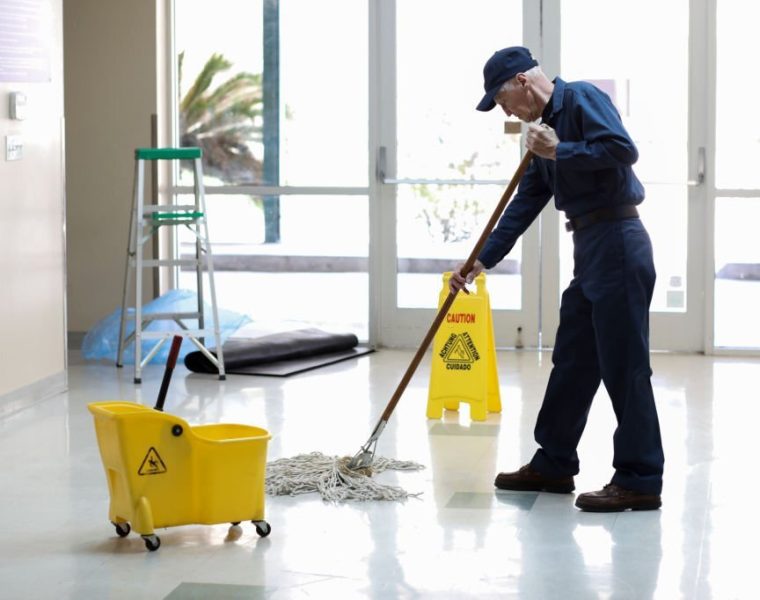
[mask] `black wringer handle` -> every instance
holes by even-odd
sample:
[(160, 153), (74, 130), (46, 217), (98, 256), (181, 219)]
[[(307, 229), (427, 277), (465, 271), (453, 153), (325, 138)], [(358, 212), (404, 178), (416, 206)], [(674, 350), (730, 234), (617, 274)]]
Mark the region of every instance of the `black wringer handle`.
[(172, 375), (183, 339), (183, 336), (175, 335), (172, 342), (163, 377), (156, 404), (153, 409), (160, 411), (163, 411), (164, 404)]

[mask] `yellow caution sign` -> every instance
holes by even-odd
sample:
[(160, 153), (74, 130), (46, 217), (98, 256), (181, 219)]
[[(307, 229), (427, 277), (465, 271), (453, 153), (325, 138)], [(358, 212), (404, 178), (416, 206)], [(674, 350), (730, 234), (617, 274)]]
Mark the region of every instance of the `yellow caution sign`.
[[(492, 320), (489, 297), (485, 285), (485, 274), (480, 274), (475, 278), (476, 290), (469, 294), (459, 293), (437, 332), (433, 344), (432, 364), (426, 417), (433, 419), (441, 419), (444, 407), (448, 410), (458, 410), (461, 402), (469, 402), (471, 419), (477, 421), (485, 420), (488, 412), (501, 412), (501, 406)], [(451, 272), (443, 275), (443, 287), (439, 296), (439, 309), (449, 294), (448, 284)]]

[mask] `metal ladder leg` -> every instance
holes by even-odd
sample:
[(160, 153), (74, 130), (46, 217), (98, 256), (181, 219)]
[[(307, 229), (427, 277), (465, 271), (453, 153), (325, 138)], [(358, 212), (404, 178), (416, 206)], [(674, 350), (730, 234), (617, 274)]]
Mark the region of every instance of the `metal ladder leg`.
[[(204, 297), (203, 288), (203, 258), (204, 246), (200, 228), (200, 222), (196, 222), (194, 231), (195, 235), (196, 284), (197, 300), (197, 305), (199, 316), (198, 320), (199, 330), (205, 330), (205, 317), (203, 309), (203, 301)], [(194, 188), (194, 199), (196, 211), (203, 212), (203, 222), (207, 217), (205, 210), (205, 203), (201, 201), (203, 193), (203, 176), (201, 158), (193, 160)], [(206, 344), (205, 336), (200, 336), (199, 341), (205, 346)]]
[[(206, 263), (212, 314), (215, 345), (215, 351), (218, 363), (219, 379), (226, 380), (222, 345), (214, 278), (212, 250), (208, 227), (208, 223), (203, 182), (202, 163), (200, 158), (194, 160), (194, 167), (196, 182), (196, 202), (204, 216), (201, 224), (203, 241), (205, 245)], [(199, 290), (200, 300), (202, 303), (202, 288), (200, 283), (201, 277), (199, 275)], [(202, 271), (199, 255), (198, 271), (200, 275)], [(196, 248), (200, 248), (200, 239), (198, 238)], [(196, 255), (201, 254), (197, 250)], [(201, 329), (205, 328), (202, 323)]]
[(136, 229), (135, 238), (136, 242), (135, 255), (135, 328), (134, 333), (135, 355), (135, 362), (134, 383), (141, 384), (142, 356), (142, 296), (143, 266), (143, 234), (144, 200), (143, 196), (144, 182), (144, 160), (137, 158), (137, 188), (135, 196), (136, 202)]
[(138, 228), (137, 207), (137, 178), (139, 166), (138, 161), (135, 161), (133, 184), (132, 205), (130, 213), (130, 220), (124, 278), (121, 310), (118, 341), (116, 366), (120, 368), (123, 367), (123, 355), (125, 344), (127, 315), (129, 308), (129, 294), (131, 283), (131, 268), (135, 253), (135, 246)]

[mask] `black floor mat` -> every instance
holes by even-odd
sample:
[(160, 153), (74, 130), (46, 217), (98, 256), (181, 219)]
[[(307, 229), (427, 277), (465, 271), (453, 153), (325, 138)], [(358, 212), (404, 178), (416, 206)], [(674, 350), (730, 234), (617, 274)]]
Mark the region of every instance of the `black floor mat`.
[[(226, 373), (233, 374), (276, 376), (286, 376), (306, 371), (370, 353), (372, 349), (367, 346), (358, 344), (358, 338), (353, 334), (339, 334), (329, 333), (316, 329), (302, 329), (253, 338), (230, 338), (223, 344), (223, 350)], [(184, 365), (191, 371), (201, 373), (218, 373), (217, 369), (201, 351), (187, 353)]]

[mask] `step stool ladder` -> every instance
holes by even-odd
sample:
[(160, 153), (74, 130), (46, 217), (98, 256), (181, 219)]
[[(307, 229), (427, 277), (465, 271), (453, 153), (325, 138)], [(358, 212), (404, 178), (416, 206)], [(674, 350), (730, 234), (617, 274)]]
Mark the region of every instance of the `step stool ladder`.
[[(122, 368), (124, 349), (134, 340), (134, 382), (140, 384), (142, 368), (154, 357), (166, 340), (178, 335), (188, 339), (217, 367), (220, 381), (226, 379), (213, 273), (212, 253), (207, 223), (202, 168), (202, 150), (196, 147), (179, 148), (139, 148), (135, 150), (135, 165), (133, 199), (125, 274), (116, 366)], [(143, 268), (173, 267), (190, 266), (195, 268), (197, 279), (197, 311), (143, 314), (142, 300)], [(195, 204), (181, 205), (144, 205), (145, 166), (146, 162), (158, 160), (193, 160)], [(191, 259), (144, 259), (144, 244), (157, 235), (161, 227), (173, 227), (186, 226), (195, 235), (195, 257)], [(213, 328), (206, 328), (203, 310), (203, 270), (204, 262), (207, 270)], [(176, 322), (177, 329), (170, 331), (145, 331), (151, 322), (160, 320)], [(145, 338), (158, 340), (146, 355), (142, 358), (142, 342)], [(135, 275), (133, 315), (128, 305), (133, 271)], [(205, 336), (212, 336), (215, 342), (215, 356), (205, 346)], [(134, 331), (126, 336), (126, 323), (133, 318), (135, 325)], [(188, 320), (197, 321), (197, 327), (190, 328)]]

